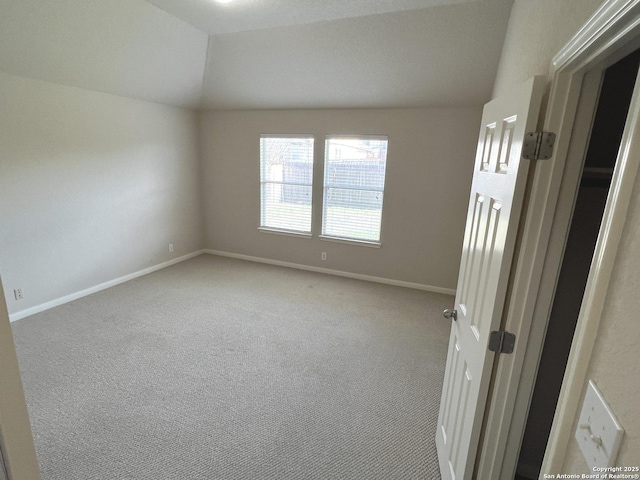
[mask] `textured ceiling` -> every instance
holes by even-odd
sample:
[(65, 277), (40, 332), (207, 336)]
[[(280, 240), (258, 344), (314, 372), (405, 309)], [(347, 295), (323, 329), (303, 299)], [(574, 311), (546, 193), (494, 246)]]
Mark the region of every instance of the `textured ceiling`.
[(312, 23), (324, 21), (358, 17), (400, 11), (413, 10), (442, 5), (473, 2), (478, 0), (234, 0), (230, 3), (221, 4), (211, 0), (147, 0), (154, 5), (210, 34), (222, 34)]
[(244, 109), (287, 108), (343, 108), (481, 106), (490, 96), (513, 0), (238, 0), (228, 5), (213, 4), (211, 0), (55, 0), (0, 0), (0, 72), (155, 102), (193, 108)]

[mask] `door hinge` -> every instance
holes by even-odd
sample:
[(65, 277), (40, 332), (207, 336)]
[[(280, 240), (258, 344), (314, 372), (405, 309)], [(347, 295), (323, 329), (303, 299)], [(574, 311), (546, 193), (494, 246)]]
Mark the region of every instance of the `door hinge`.
[(524, 138), (522, 152), (522, 157), (526, 159), (535, 160), (544, 160), (552, 157), (555, 143), (556, 134), (552, 132), (528, 132)]
[(488, 349), (494, 352), (499, 353), (511, 354), (514, 350), (516, 335), (508, 332), (502, 331), (493, 331), (490, 333)]

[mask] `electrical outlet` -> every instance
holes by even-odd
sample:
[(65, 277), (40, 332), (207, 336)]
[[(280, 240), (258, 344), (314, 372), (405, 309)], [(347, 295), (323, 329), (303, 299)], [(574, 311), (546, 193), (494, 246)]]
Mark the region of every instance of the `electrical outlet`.
[(169, 251), (170, 253), (174, 252), (174, 245), (175, 244), (171, 243), (169, 245)]
[(22, 289), (14, 289), (14, 295), (16, 300), (20, 300), (24, 298)]
[(327, 261), (327, 256), (326, 252), (322, 252), (321, 255), (321, 260), (325, 261), (326, 259)]

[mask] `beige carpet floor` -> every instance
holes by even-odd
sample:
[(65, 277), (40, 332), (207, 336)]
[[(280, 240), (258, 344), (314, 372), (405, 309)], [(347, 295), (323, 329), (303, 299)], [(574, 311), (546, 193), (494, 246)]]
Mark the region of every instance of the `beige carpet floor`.
[(434, 439), (450, 324), (441, 317), (441, 311), (453, 303), (449, 296), (207, 255), (203, 255), (171, 267), (13, 323), (13, 329), (43, 480), (99, 480), (336, 479), (342, 480), (405, 479), (439, 479)]

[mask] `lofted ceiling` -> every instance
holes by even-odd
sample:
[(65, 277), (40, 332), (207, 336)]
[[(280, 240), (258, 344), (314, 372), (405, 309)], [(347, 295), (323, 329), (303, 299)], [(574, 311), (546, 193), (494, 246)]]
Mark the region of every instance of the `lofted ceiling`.
[(160, 103), (202, 109), (343, 108), (476, 106), (485, 103), (490, 97), (513, 0), (238, 0), (224, 5), (208, 0), (91, 0), (0, 0), (0, 72)]
[(147, 0), (154, 5), (212, 35), (216, 35), (288, 26), (316, 23), (326, 21), (411, 10), (416, 10), (435, 6), (462, 3), (470, 3), (478, 0), (271, 0), (233, 0), (229, 3), (222, 4), (212, 0)]

